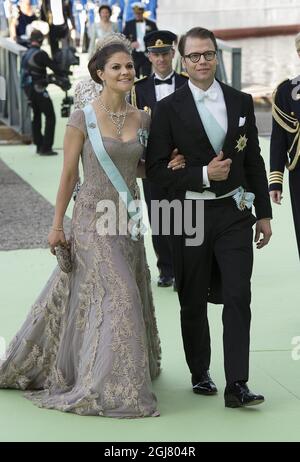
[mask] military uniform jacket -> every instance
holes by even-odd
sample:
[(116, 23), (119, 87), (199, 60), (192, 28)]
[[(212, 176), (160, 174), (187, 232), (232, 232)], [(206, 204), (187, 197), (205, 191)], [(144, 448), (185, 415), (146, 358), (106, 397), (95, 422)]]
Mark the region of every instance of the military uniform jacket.
[(291, 80), (286, 80), (278, 86), (273, 95), (273, 106), (272, 108), (273, 120), (270, 153), (270, 167), (269, 190), (282, 190), (284, 169), (286, 165), (289, 170), (300, 169), (300, 163), (299, 159), (300, 155), (300, 78), (293, 83)]
[[(123, 33), (126, 37), (128, 39), (132, 42), (136, 41), (137, 39), (136, 26), (136, 20), (134, 19), (127, 22), (126, 21), (125, 27), (123, 31)], [(150, 32), (158, 30), (157, 27), (156, 23), (150, 20), (147, 19), (145, 20), (146, 24), (146, 34)]]
[[(146, 175), (153, 182), (168, 188), (170, 200), (177, 198), (184, 201), (186, 190), (203, 192), (203, 178), (202, 169), (216, 156), (204, 129), (191, 92), (187, 83), (178, 90), (157, 103), (152, 121), (146, 158)], [(228, 119), (228, 128), (223, 147), (224, 158), (232, 158), (231, 169), (227, 180), (218, 182), (212, 181), (209, 190), (220, 196), (242, 186), (256, 195), (254, 203), (257, 219), (272, 217), (267, 178), (264, 162), (260, 152), (257, 129), (255, 123), (254, 108), (251, 95), (236, 90), (220, 82), (224, 95)], [(185, 156), (186, 164), (185, 169), (174, 171), (167, 168), (170, 154), (174, 148), (178, 148), (179, 152)], [(241, 119), (244, 123), (240, 123)]]

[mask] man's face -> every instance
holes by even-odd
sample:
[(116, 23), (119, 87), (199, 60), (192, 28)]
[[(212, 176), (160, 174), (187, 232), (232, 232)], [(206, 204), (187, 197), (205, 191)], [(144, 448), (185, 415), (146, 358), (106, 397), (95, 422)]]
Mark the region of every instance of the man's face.
[(139, 21), (143, 20), (143, 16), (144, 10), (139, 8), (136, 8), (134, 11), (135, 16), (136, 20), (140, 20)]
[(170, 74), (172, 71), (172, 62), (174, 55), (174, 49), (173, 51), (172, 49), (168, 51), (163, 53), (157, 53), (149, 52), (148, 57), (149, 57), (149, 61), (152, 63), (154, 72), (162, 76), (166, 76)]
[[(190, 78), (192, 82), (197, 85), (204, 85), (206, 86), (211, 83), (214, 79), (217, 63), (216, 54), (211, 61), (206, 60), (203, 55), (202, 55), (198, 62), (194, 63), (191, 59), (187, 57), (183, 58), (183, 63)], [(184, 56), (188, 55), (200, 53), (211, 52), (216, 52), (215, 47), (213, 42), (210, 38), (205, 39), (199, 38), (187, 37), (185, 47)]]

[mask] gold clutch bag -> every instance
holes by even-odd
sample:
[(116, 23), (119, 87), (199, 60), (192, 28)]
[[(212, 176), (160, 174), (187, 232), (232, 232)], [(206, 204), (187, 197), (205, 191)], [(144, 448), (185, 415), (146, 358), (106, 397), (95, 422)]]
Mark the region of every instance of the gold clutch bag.
[(55, 252), (57, 260), (59, 266), (63, 272), (68, 273), (72, 271), (72, 263), (71, 252), (70, 248), (66, 246), (58, 245), (59, 246), (55, 247)]

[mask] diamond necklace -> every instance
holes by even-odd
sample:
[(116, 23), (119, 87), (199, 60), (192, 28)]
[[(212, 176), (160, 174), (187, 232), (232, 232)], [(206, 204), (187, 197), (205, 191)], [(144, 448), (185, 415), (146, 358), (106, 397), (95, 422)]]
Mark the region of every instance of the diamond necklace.
[(119, 112), (119, 113), (111, 111), (110, 109), (105, 106), (100, 97), (99, 99), (100, 105), (103, 110), (108, 114), (113, 124), (116, 126), (117, 132), (118, 137), (121, 138), (121, 130), (123, 129), (125, 122), (128, 110), (128, 107), (126, 101), (125, 103), (126, 105), (125, 112)]

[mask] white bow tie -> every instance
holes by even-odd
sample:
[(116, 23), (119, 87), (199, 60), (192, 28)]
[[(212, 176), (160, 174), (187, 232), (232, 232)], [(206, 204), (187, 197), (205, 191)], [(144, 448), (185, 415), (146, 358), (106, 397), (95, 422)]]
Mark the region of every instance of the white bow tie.
[(197, 100), (200, 102), (204, 101), (206, 98), (211, 100), (214, 101), (216, 100), (218, 95), (216, 91), (212, 90), (209, 90), (205, 92), (202, 92), (198, 95)]

